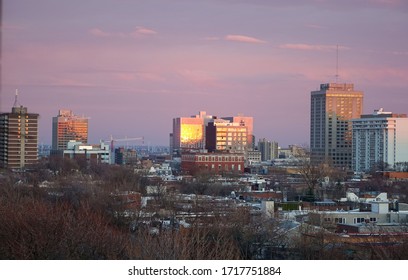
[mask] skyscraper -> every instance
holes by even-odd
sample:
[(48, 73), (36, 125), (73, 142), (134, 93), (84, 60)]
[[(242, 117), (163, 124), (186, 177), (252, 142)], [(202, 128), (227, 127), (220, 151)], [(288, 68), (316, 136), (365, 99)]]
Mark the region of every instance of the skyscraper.
[(17, 106), (17, 93), (16, 96), (16, 100), (11, 113), (0, 113), (0, 163), (2, 167), (13, 169), (21, 169), (37, 163), (38, 159), (38, 120), (39, 114), (33, 113), (28, 113), (27, 108), (22, 106)]
[(59, 110), (59, 116), (53, 117), (52, 126), (52, 151), (62, 150), (66, 149), (69, 141), (73, 140), (84, 143), (88, 143), (88, 118), (74, 115), (71, 110)]
[(399, 163), (408, 162), (408, 118), (406, 114), (394, 114), (390, 112), (385, 112), (381, 109), (373, 111), (375, 113), (368, 115), (362, 115), (361, 118), (353, 120), (353, 159), (352, 163), (353, 171), (358, 172), (366, 172), (375, 169), (383, 169), (387, 167), (394, 168)]
[(320, 90), (311, 92), (311, 108), (310, 139), (311, 159), (312, 163), (317, 164), (323, 162), (327, 162), (332, 164), (337, 167), (351, 168), (352, 154), (352, 119), (359, 118), (362, 113), (363, 103), (363, 92), (354, 90), (354, 84), (349, 84), (330, 83), (320, 85)]

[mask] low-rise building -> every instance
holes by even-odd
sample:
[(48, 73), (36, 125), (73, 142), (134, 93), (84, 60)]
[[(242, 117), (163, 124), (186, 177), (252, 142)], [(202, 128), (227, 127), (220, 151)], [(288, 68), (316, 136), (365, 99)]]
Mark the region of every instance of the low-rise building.
[(110, 164), (110, 147), (102, 141), (99, 145), (94, 145), (86, 144), (72, 140), (67, 143), (67, 148), (62, 151), (62, 155), (64, 158), (75, 159), (83, 159), (88, 160), (95, 163), (103, 163)]
[(359, 225), (395, 223), (408, 223), (408, 211), (399, 211), (399, 208), (390, 210), (390, 202), (387, 197), (387, 193), (383, 193), (372, 199), (360, 199), (359, 208), (348, 211), (341, 210), (333, 211), (317, 211), (309, 213), (309, 222), (314, 225), (329, 228), (335, 228), (338, 224), (355, 225)]
[(206, 172), (216, 174), (240, 173), (244, 173), (244, 154), (240, 153), (186, 153), (182, 154), (181, 161), (181, 169), (183, 173), (188, 174), (194, 175), (202, 172)]

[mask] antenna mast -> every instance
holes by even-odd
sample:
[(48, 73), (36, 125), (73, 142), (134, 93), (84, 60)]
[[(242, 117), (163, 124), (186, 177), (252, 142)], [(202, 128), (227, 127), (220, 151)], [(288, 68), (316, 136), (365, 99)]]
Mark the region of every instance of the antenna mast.
[(13, 107), (18, 107), (18, 89), (16, 89), (15, 95), (15, 99)]
[(335, 74), (336, 83), (338, 83), (339, 74), (338, 73), (338, 55), (339, 49), (337, 44), (336, 46), (336, 76)]

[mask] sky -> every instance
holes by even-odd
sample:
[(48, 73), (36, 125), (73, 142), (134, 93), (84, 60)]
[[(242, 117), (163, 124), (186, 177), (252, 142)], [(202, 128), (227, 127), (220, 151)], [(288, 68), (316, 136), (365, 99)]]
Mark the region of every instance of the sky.
[(168, 145), (173, 118), (194, 115), (201, 111), (221, 117), (241, 114), (254, 117), (254, 133), (256, 138), (266, 138), (277, 142), (283, 147), (292, 144), (309, 144), (310, 92), (319, 88), (321, 84), (335, 81), (354, 84), (355, 88), (364, 92), (364, 113), (370, 113), (379, 108), (397, 113), (408, 113), (408, 1), (404, 0), (147, 0), (3, 0), (0, 110), (5, 113), (12, 110), (16, 88), (19, 93), (18, 102), (31, 112), (40, 114), (39, 129), (39, 143), (51, 145), (52, 117), (57, 115), (59, 109), (71, 109), (75, 114), (89, 117), (89, 142), (93, 145), (109, 138), (142, 137), (151, 145)]

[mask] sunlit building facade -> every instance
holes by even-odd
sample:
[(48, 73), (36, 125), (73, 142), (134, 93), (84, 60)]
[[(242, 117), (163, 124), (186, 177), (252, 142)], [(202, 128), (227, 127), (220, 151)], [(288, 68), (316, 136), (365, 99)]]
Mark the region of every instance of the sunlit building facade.
[(238, 115), (239, 116), (227, 117), (223, 117), (222, 119), (231, 121), (233, 123), (237, 123), (242, 126), (245, 126), (247, 129), (247, 145), (249, 149), (254, 149), (255, 147), (255, 138), (253, 133), (254, 125), (253, 117)]
[(0, 113), (0, 163), (2, 168), (17, 169), (26, 168), (37, 163), (38, 161), (38, 122), (39, 114), (33, 113), (28, 113), (27, 108), (22, 106), (18, 106), (15, 104), (12, 109), (12, 113)]
[(351, 169), (352, 157), (352, 119), (359, 118), (362, 113), (363, 105), (363, 92), (354, 90), (354, 84), (346, 84), (331, 83), (320, 85), (320, 90), (311, 92), (311, 104), (310, 137), (311, 163), (316, 164), (327, 162), (333, 166)]
[(221, 119), (215, 119), (207, 125), (206, 130), (206, 147), (209, 152), (220, 151), (218, 152), (226, 151), (236, 153), (245, 153), (248, 149), (248, 128), (242, 123), (237, 123), (231, 122), (227, 120)]
[(182, 151), (191, 150), (200, 150), (205, 148), (205, 126), (208, 121), (214, 117), (207, 115), (205, 111), (200, 111), (199, 115), (197, 115), (190, 117), (181, 117), (173, 119), (173, 133), (170, 134), (171, 146), (174, 154), (181, 154)]
[(369, 115), (363, 115), (358, 119), (354, 119), (352, 128), (353, 136), (353, 159), (352, 163), (353, 171), (358, 172), (366, 172), (374, 170), (380, 170), (390, 168), (394, 168), (397, 163), (401, 163), (408, 162), (408, 118), (406, 114), (394, 114), (390, 112), (385, 112), (381, 109)]
[(253, 137), (252, 133), (253, 129), (253, 118), (243, 116), (219, 118), (215, 116), (209, 115), (204, 111), (200, 111), (197, 116), (173, 118), (173, 130), (170, 134), (170, 146), (173, 156), (180, 157), (184, 153), (197, 152), (220, 153), (218, 152), (240, 154), (246, 159), (248, 151), (252, 150)]
[(74, 115), (71, 110), (59, 110), (59, 116), (53, 117), (52, 124), (52, 151), (62, 150), (66, 149), (68, 142), (72, 140), (84, 143), (88, 143), (88, 118)]

